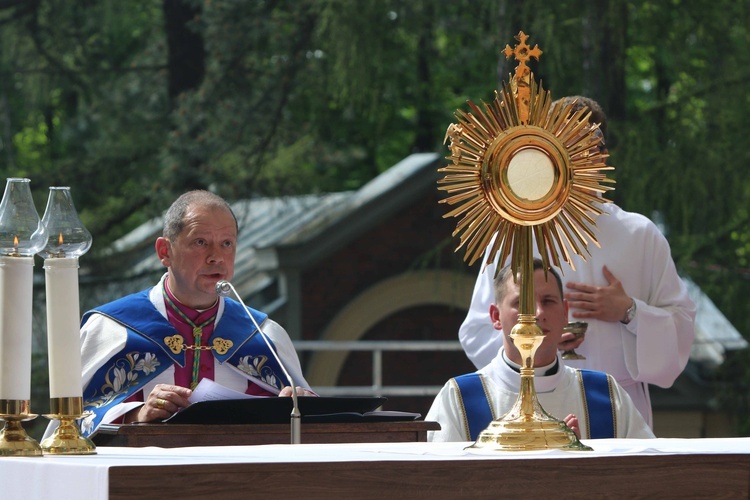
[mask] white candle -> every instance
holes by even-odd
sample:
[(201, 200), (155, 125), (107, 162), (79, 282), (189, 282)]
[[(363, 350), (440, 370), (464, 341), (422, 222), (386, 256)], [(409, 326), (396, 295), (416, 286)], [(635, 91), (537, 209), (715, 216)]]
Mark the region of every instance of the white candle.
[(82, 374), (81, 370), (79, 293), (78, 282), (78, 258), (49, 258), (44, 261), (46, 285), (47, 334), (48, 342), (49, 377), (50, 398), (67, 398), (82, 397)]
[(33, 278), (34, 257), (20, 257), (0, 256), (0, 399), (29, 401), (31, 389), (32, 320)]

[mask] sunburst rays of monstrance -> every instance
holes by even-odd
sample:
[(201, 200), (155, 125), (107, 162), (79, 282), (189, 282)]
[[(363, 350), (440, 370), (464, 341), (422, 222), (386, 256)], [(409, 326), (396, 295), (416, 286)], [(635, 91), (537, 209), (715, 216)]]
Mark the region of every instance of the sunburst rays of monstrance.
[(589, 123), (590, 112), (585, 108), (573, 112), (573, 104), (553, 105), (550, 94), (537, 84), (527, 64), (531, 56), (538, 60), (542, 53), (537, 46), (532, 49), (525, 43), (529, 36), (521, 32), (515, 37), (519, 43), (513, 48), (506, 46), (504, 53), (508, 59), (513, 55), (518, 62), (515, 72), (492, 102), (478, 106), (469, 101), (470, 112), (458, 110), (455, 115), (458, 122), (449, 125), (446, 135), (451, 153), (447, 159), (453, 163), (439, 170), (446, 173), (438, 187), (451, 195), (439, 202), (457, 206), (443, 217), (461, 217), (452, 236), (460, 235), (459, 249), (466, 246), (465, 260), (472, 264), (487, 251), (485, 266), (497, 259), (499, 270), (509, 257), (514, 277), (520, 276), (519, 322), (509, 333), (523, 360), (519, 396), (513, 408), (500, 419), (492, 421), (471, 447), (486, 450), (591, 449), (581, 443), (565, 423), (548, 414), (540, 405), (534, 387), (533, 356), (544, 338), (541, 329), (536, 325), (533, 284), (533, 245), (535, 241), (546, 270), (552, 265), (559, 267), (561, 258), (572, 266), (573, 254), (586, 258), (588, 241), (598, 245), (594, 234), (595, 218), (603, 212), (595, 205), (604, 201), (600, 195), (614, 188), (601, 184), (614, 182), (603, 172), (613, 168), (606, 165), (598, 125)]

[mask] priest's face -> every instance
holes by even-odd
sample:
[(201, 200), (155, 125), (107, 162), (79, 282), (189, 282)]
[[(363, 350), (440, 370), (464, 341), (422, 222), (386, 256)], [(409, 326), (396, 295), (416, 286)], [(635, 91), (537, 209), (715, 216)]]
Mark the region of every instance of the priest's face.
[[(550, 279), (545, 281), (545, 274), (542, 269), (534, 270), (534, 291), (536, 311), (536, 322), (544, 334), (544, 339), (535, 354), (534, 361), (535, 366), (544, 366), (552, 363), (556, 359), (557, 347), (568, 321), (568, 308), (567, 303), (563, 298), (556, 279), (551, 273), (546, 276)], [(495, 329), (504, 331), (504, 344), (506, 353), (510, 359), (518, 364), (522, 364), (521, 356), (510, 337), (510, 332), (518, 321), (520, 298), (520, 283), (514, 283), (512, 277), (505, 282), (505, 293), (498, 304), (492, 304), (490, 308), (490, 315)]]
[(183, 230), (173, 239), (162, 237), (157, 239), (156, 246), (158, 256), (169, 272), (168, 284), (171, 291), (179, 301), (188, 306), (198, 309), (205, 309), (214, 304), (217, 298), (215, 286), (219, 280), (231, 280), (233, 275), (237, 236), (236, 222), (231, 213), (224, 207), (208, 205), (192, 205), (186, 210)]

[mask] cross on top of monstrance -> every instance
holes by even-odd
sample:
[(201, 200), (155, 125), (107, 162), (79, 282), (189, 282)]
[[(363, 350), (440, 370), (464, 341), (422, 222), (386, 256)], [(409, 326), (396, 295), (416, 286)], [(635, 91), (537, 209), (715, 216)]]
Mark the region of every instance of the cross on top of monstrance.
[(523, 359), (519, 397), (513, 408), (481, 433), (473, 447), (499, 450), (564, 449), (587, 449), (564, 423), (546, 413), (537, 400), (533, 382), (533, 357), (544, 336), (535, 322), (532, 261), (535, 241), (546, 271), (551, 265), (560, 267), (560, 257), (572, 267), (572, 254), (586, 258), (588, 241), (598, 245), (594, 235), (595, 217), (603, 212), (595, 205), (604, 201), (600, 195), (614, 188), (601, 183), (612, 182), (603, 171), (609, 170), (597, 130), (599, 125), (589, 123), (590, 112), (585, 108), (573, 112), (573, 104), (553, 104), (549, 93), (536, 83), (526, 63), (531, 56), (538, 59), (542, 52), (537, 46), (530, 50), (526, 42), (528, 36), (521, 31), (515, 38), (520, 42), (515, 48), (505, 47), (504, 54), (519, 61), (516, 71), (491, 103), (483, 103), (481, 108), (468, 100), (469, 112), (456, 110), (457, 123), (449, 124), (446, 135), (451, 153), (451, 164), (438, 170), (447, 174), (437, 183), (451, 196), (439, 201), (456, 207), (443, 217), (461, 217), (452, 236), (460, 235), (459, 248), (466, 246), (465, 260), (472, 264), (487, 251), (486, 265), (496, 260), (498, 271), (509, 258), (514, 277), (520, 277), (519, 321), (510, 334)]
[(526, 42), (529, 36), (521, 31), (515, 38), (520, 42), (512, 49), (508, 44), (503, 51), (507, 60), (514, 56), (519, 63), (515, 71), (515, 77), (512, 81), (516, 82), (517, 86), (514, 90), (516, 97), (523, 105), (518, 106), (521, 123), (526, 124), (529, 117), (528, 113), (530, 102), (530, 94), (529, 83), (531, 75), (531, 71), (526, 63), (533, 57), (538, 61), (542, 52), (535, 43), (534, 49), (530, 49)]
[(520, 62), (516, 69), (516, 77), (525, 77), (530, 74), (530, 70), (526, 64), (526, 62), (530, 60), (531, 56), (538, 60), (543, 53), (536, 44), (533, 49), (529, 50), (529, 46), (526, 44), (526, 40), (530, 37), (522, 31), (514, 37), (520, 42), (515, 47), (511, 48), (508, 44), (503, 51), (508, 59), (513, 55)]

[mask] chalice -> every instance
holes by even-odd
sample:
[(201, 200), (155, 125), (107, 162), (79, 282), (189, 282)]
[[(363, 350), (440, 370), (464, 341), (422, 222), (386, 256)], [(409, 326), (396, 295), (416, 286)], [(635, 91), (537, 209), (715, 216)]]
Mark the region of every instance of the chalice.
[[(588, 326), (588, 322), (579, 321), (568, 323), (563, 330), (565, 332), (571, 332), (574, 334), (576, 341), (584, 337)], [(563, 351), (562, 359), (567, 360), (582, 360), (586, 359), (585, 356), (576, 353), (574, 349)]]

